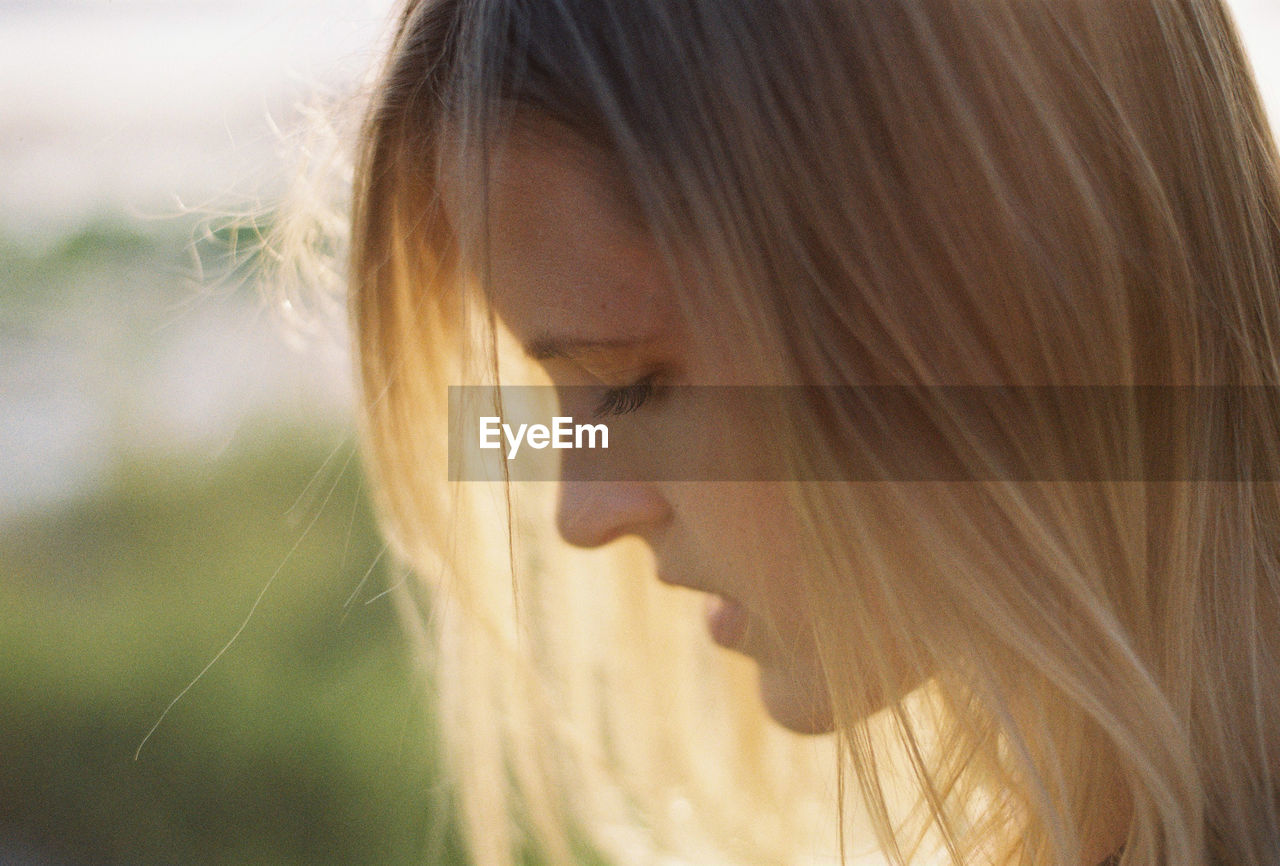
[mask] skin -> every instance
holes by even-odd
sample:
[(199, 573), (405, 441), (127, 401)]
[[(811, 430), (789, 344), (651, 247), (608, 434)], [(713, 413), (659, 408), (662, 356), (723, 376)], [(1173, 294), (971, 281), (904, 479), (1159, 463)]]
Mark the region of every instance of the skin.
[[(586, 386), (602, 395), (656, 373), (658, 384), (740, 384), (741, 359), (692, 339), (678, 312), (672, 281), (653, 241), (640, 227), (607, 163), (565, 133), (545, 124), (521, 126), (494, 155), (489, 203), (491, 302), (499, 318), (558, 386)], [(781, 485), (766, 482), (582, 481), (589, 472), (565, 472), (559, 487), (557, 526), (565, 541), (590, 549), (627, 535), (638, 536), (653, 550), (657, 579), (673, 586), (706, 594), (708, 634), (720, 644), (757, 662), (762, 702), (775, 721), (799, 733), (819, 733), (832, 729), (831, 712), (810, 626), (794, 591), (799, 559), (796, 528), (785, 517), (789, 512)], [(678, 424), (661, 438), (661, 448), (673, 454), (705, 444), (709, 430)], [(675, 411), (652, 399), (634, 413), (659, 425)], [(600, 459), (587, 451), (564, 451), (566, 461)], [(751, 444), (727, 437), (716, 446), (733, 451)], [(561, 411), (579, 418), (590, 410), (562, 402)], [(458, 206), (457, 191), (445, 184), (445, 204)], [(646, 459), (661, 461), (664, 454), (651, 447)]]
[[(611, 164), (579, 140), (552, 124), (530, 123), (518, 127), (494, 154), (488, 208), (490, 299), (499, 318), (558, 386), (588, 386), (602, 394), (654, 375), (658, 384), (743, 385), (741, 358), (733, 352), (732, 322), (699, 322), (699, 328), (721, 329), (727, 339), (695, 340), (679, 313), (673, 282), (653, 239), (645, 234)], [(560, 481), (556, 525), (566, 542), (591, 549), (628, 535), (640, 537), (654, 553), (657, 579), (672, 586), (707, 595), (709, 634), (720, 644), (757, 662), (762, 703), (776, 722), (798, 733), (828, 733), (834, 726), (823, 670), (797, 587), (800, 536), (781, 485), (762, 482), (586, 481), (564, 478)], [(1083, 866), (1101, 863), (1125, 841), (1131, 806), (1119, 783), (1113, 797), (1115, 824), (1083, 847)], [(684, 425), (669, 425), (660, 446), (675, 451), (700, 447)], [(636, 411), (647, 414), (660, 426), (672, 407), (648, 403)], [(446, 181), (442, 190), (447, 210), (460, 211), (459, 189)], [(751, 443), (729, 437), (714, 443), (720, 449), (747, 449)], [(585, 451), (564, 451), (563, 461), (600, 459)], [(561, 411), (579, 417), (590, 409), (562, 403)], [(694, 428), (699, 441), (715, 432)]]

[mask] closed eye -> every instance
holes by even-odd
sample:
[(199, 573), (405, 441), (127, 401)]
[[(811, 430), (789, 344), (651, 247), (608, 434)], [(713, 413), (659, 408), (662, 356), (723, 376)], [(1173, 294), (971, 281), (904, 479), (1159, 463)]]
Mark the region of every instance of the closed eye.
[(594, 411), (595, 417), (624, 415), (636, 411), (647, 402), (654, 393), (656, 374), (649, 374), (637, 382), (629, 385), (608, 389)]

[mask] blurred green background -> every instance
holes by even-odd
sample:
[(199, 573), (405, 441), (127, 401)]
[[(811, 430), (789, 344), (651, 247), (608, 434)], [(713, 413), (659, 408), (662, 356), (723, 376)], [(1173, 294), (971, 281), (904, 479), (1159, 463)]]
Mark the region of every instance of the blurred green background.
[[(428, 681), (414, 666), (387, 590), (396, 579), (381, 554), (346, 417), (306, 405), (284, 374), (265, 391), (249, 393), (288, 358), (282, 325), (252, 286), (225, 281), (213, 291), (194, 279), (193, 252), (217, 274), (233, 271), (221, 236), (195, 242), (182, 222), (135, 223), (121, 217), (93, 223), (39, 246), (8, 241), (0, 252), (4, 285), (5, 439), (28, 447), (0, 459), (6, 478), (0, 535), (0, 863), (418, 863), (459, 862), (434, 768)], [(209, 394), (193, 395), (200, 418), (186, 417), (183, 393), (209, 386), (171, 371), (186, 366), (228, 376), (223, 399), (234, 411), (220, 424)], [(178, 701), (134, 759), (149, 728), (238, 631), (224, 655)], [(238, 374), (228, 352), (248, 354)]]
[(0, 0), (0, 865), (93, 866), (100, 864), (429, 864), (462, 862), (434, 749), (430, 681), (414, 662), (387, 590), (404, 578), (382, 557), (355, 451), (349, 361), (342, 321), (299, 318), (256, 285), (255, 227), (234, 233), (217, 214), (270, 213), (301, 153), (299, 105), (316, 93), (348, 93), (377, 52), (392, 0)]

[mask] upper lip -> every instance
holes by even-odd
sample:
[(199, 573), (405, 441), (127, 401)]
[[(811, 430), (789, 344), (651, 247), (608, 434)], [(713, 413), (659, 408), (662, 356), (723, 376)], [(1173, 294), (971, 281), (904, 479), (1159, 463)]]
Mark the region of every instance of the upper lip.
[(724, 595), (717, 590), (708, 586), (700, 584), (694, 581), (687, 580), (660, 569), (657, 572), (657, 577), (660, 582), (668, 585), (682, 587), (705, 593), (711, 594)]
[(659, 581), (665, 584), (693, 588), (687, 581), (681, 580), (674, 577), (668, 572), (658, 569), (656, 574)]

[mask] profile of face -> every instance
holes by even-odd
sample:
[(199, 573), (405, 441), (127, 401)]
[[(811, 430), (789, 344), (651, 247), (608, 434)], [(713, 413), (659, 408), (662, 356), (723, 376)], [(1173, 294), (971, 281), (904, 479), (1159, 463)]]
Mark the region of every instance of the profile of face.
[[(727, 350), (710, 351), (694, 340), (678, 313), (676, 292), (654, 240), (641, 228), (606, 160), (564, 131), (537, 123), (517, 128), (494, 155), (489, 206), (489, 294), (496, 314), (558, 386), (585, 386), (625, 395), (636, 412), (664, 412), (662, 405), (643, 406), (655, 377), (667, 384), (735, 385), (742, 366)], [(716, 643), (750, 657), (758, 665), (761, 700), (774, 720), (799, 733), (825, 732), (832, 728), (830, 703), (810, 624), (800, 602), (798, 533), (789, 520), (782, 484), (768, 482), (688, 481), (590, 481), (561, 479), (556, 520), (562, 537), (573, 545), (596, 548), (624, 535), (636, 535), (653, 550), (658, 580), (707, 595), (707, 630)], [(687, 440), (667, 438), (655, 446), (676, 451), (694, 446), (696, 430), (685, 427)], [(728, 327), (730, 323), (702, 322), (698, 328)], [(750, 448), (749, 440), (729, 447)]]

